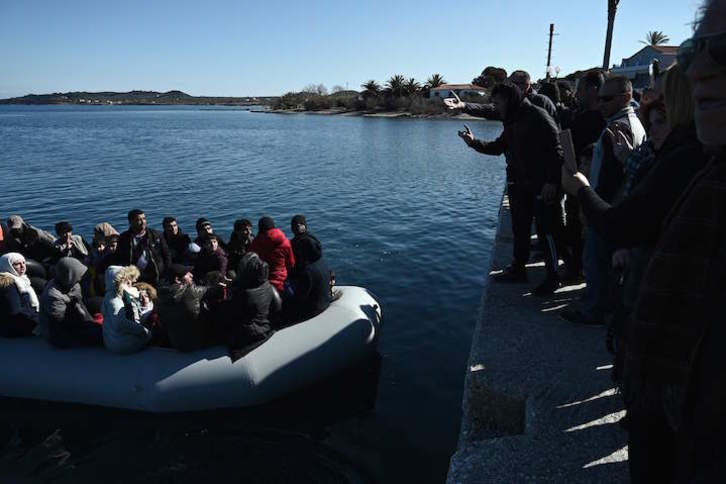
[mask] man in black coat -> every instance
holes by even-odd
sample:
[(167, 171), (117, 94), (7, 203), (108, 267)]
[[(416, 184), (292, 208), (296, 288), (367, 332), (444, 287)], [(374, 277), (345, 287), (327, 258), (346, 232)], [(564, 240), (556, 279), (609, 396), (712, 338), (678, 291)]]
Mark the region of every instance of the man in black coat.
[(170, 252), (171, 258), (173, 263), (181, 263), (185, 261), (185, 255), (191, 242), (190, 237), (182, 232), (178, 225), (176, 218), (169, 216), (164, 218), (162, 223), (164, 239)]
[(136, 265), (141, 273), (139, 281), (148, 283), (156, 287), (165, 274), (171, 264), (171, 256), (166, 242), (159, 232), (147, 227), (145, 212), (139, 209), (133, 209), (128, 213), (129, 229), (120, 235), (116, 257), (116, 264), (121, 266)]
[(507, 81), (493, 88), (492, 98), (504, 122), (504, 130), (497, 140), (489, 142), (478, 141), (468, 127), (458, 133), (468, 146), (482, 153), (495, 156), (507, 153), (508, 174), (511, 180), (508, 190), (511, 206), (514, 243), (514, 259), (512, 265), (497, 279), (507, 282), (526, 281), (525, 266), (529, 259), (530, 231), (533, 216), (537, 226), (538, 237), (544, 243), (547, 278), (532, 291), (536, 295), (549, 295), (560, 285), (557, 273), (558, 253), (555, 238), (560, 236), (562, 221), (561, 193), (559, 189), (560, 178), (559, 173), (564, 160), (562, 148), (559, 139), (559, 130), (553, 118), (543, 109), (533, 105), (516, 85)]

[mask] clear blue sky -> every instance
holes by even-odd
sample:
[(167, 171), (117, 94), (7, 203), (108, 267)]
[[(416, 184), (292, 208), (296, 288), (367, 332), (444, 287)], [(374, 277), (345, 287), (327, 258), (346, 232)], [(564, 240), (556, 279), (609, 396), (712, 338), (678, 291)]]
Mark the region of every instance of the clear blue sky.
[[(34, 93), (139, 89), (162, 91), (179, 89), (193, 95), (276, 95), (314, 83), (347, 86), (357, 90), (362, 82), (372, 78), (381, 83), (397, 73), (423, 81), (433, 73), (442, 73), (448, 82), (470, 82), (486, 65), (528, 69), (535, 79), (545, 75), (548, 24), (554, 22), (559, 35), (554, 40), (553, 65), (561, 66), (562, 74), (601, 64), (606, 27), (606, 0), (505, 0), (459, 1), (399, 0), (355, 2), (345, 0), (304, 2), (288, 0), (259, 2), (216, 0), (137, 1), (74, 1), (0, 0), (0, 98)], [(688, 37), (700, 0), (622, 0), (616, 20), (611, 64), (643, 47), (638, 42), (650, 30), (662, 30), (675, 46)]]

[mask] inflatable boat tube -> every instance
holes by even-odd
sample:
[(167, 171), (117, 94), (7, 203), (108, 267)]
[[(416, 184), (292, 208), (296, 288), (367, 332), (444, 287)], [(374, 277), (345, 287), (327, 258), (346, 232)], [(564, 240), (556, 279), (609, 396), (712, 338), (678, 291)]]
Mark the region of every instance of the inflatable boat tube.
[(186, 354), (172, 349), (150, 347), (139, 353), (121, 356), (100, 348), (56, 349), (40, 338), (0, 339), (0, 350), (4, 362), (0, 367), (0, 395), (7, 397), (93, 405), (157, 413), (180, 412), (259, 405), (273, 400), (337, 373), (367, 356), (374, 350), (382, 324), (381, 308), (371, 293), (361, 287), (339, 286), (343, 296), (317, 317), (276, 332), (268, 341), (233, 363), (224, 347), (214, 347)]

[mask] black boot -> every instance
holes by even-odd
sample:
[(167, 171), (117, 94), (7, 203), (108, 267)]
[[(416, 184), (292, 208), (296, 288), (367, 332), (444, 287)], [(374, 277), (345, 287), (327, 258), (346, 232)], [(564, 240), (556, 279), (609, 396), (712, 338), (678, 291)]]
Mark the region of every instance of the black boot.
[(560, 284), (559, 279), (556, 275), (549, 275), (544, 281), (532, 290), (532, 294), (535, 296), (542, 297), (547, 296), (553, 294), (555, 290), (559, 288)]
[(492, 276), (492, 279), (497, 282), (508, 283), (518, 283), (527, 282), (528, 280), (525, 267), (524, 266), (512, 264), (512, 265), (506, 267), (502, 273), (496, 274)]

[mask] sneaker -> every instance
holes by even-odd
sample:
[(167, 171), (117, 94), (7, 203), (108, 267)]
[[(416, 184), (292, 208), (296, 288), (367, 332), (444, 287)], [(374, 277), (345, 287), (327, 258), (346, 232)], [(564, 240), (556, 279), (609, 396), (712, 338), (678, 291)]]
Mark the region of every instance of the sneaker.
[(547, 277), (544, 281), (532, 290), (532, 293), (534, 296), (541, 297), (547, 296), (553, 294), (555, 290), (559, 288), (560, 285), (559, 280), (555, 277)]
[(604, 321), (600, 320), (594, 320), (586, 316), (581, 310), (566, 309), (560, 312), (559, 316), (563, 319), (574, 324), (595, 327), (600, 327), (605, 325)]
[(508, 283), (520, 283), (528, 281), (526, 270), (522, 267), (521, 268), (511, 265), (505, 268), (503, 272), (495, 275), (491, 276), (493, 280), (497, 282)]

